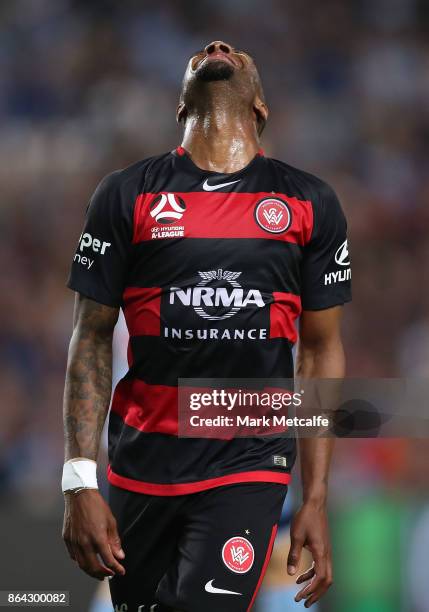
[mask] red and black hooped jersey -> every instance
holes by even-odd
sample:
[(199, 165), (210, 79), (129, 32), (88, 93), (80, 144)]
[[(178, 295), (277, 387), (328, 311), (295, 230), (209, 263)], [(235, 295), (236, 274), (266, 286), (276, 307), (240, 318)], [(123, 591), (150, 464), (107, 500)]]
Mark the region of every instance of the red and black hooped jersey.
[[(325, 309), (350, 300), (350, 267), (346, 235), (346, 221), (333, 190), (320, 179), (260, 153), (243, 169), (230, 175), (199, 169), (181, 146), (173, 152), (136, 163), (103, 179), (90, 201), (85, 224), (72, 265), (69, 287), (102, 304), (123, 308), (129, 332), (129, 371), (115, 388), (109, 422), (109, 480), (117, 486), (149, 494), (170, 495), (193, 492), (224, 484), (247, 481), (268, 481), (286, 483), (296, 454), (293, 438), (240, 438), (232, 440), (184, 438), (178, 437), (177, 399), (179, 378), (293, 378), (292, 347), (297, 338), (295, 323), (302, 309)], [(273, 458), (285, 457), (283, 464)]]

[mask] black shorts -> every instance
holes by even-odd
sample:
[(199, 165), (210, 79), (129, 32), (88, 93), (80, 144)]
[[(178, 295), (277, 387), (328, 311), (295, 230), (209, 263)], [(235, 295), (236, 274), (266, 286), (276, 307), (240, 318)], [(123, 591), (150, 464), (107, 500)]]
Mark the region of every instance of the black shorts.
[(270, 557), (284, 500), (288, 486), (271, 483), (244, 483), (216, 488), (190, 495), (169, 497), (149, 496), (110, 486), (110, 504), (117, 521), (124, 551), (126, 575), (113, 577), (109, 582), (115, 610), (122, 612), (161, 612), (168, 610), (184, 612), (238, 612), (250, 610), (253, 605)]

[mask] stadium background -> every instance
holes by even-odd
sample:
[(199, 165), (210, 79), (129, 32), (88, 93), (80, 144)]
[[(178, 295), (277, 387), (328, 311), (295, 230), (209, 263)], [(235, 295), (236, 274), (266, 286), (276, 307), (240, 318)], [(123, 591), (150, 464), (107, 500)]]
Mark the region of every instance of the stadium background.
[[(187, 57), (208, 41), (219, 37), (254, 54), (262, 76), (272, 115), (262, 139), (266, 153), (320, 175), (336, 188), (348, 216), (354, 264), (354, 303), (346, 308), (344, 330), (349, 377), (427, 376), (429, 371), (429, 4), (423, 0), (293, 0), (141, 1), (4, 0), (0, 5), (0, 177), (1, 345), (0, 392), (0, 588), (70, 589), (74, 610), (85, 611), (95, 584), (77, 571), (67, 558), (60, 539), (62, 505), (59, 484), (62, 456), (61, 399), (73, 300), (65, 282), (88, 198), (103, 174), (136, 160), (172, 149), (181, 141), (174, 117), (178, 90)], [(428, 443), (424, 440), (351, 440), (339, 442), (333, 468), (330, 507), (336, 571), (336, 584), (321, 606), (321, 611), (368, 612), (421, 612), (429, 610), (426, 583), (429, 540)], [(282, 596), (282, 572), (276, 559), (264, 591)], [(274, 612), (276, 604), (260, 603), (261, 612)]]

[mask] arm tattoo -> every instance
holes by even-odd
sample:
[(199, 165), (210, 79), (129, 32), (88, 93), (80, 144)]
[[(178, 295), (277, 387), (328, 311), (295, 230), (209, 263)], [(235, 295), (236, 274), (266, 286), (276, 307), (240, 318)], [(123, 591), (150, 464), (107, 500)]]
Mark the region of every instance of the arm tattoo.
[(70, 344), (64, 394), (64, 420), (65, 460), (78, 456), (96, 460), (98, 452), (101, 434), (110, 402), (112, 378), (112, 340), (113, 332), (118, 316), (118, 309), (105, 306), (80, 296), (76, 302), (74, 330)]

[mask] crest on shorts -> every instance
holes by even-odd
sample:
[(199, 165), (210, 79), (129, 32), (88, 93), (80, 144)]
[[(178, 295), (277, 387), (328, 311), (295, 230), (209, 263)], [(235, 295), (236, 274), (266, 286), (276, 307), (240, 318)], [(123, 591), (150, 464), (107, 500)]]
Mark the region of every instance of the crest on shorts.
[(239, 574), (247, 573), (253, 565), (254, 559), (254, 550), (252, 545), (248, 539), (240, 537), (233, 537), (226, 541), (222, 549), (222, 559), (227, 568), (233, 572)]

